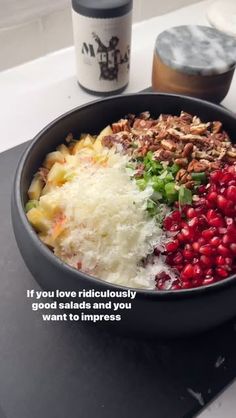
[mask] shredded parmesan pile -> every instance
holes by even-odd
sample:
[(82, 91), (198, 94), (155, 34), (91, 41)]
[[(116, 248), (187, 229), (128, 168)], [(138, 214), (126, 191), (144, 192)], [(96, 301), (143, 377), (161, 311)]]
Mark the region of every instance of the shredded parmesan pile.
[(40, 198), (40, 204), (49, 207), (58, 206), (65, 217), (63, 232), (54, 239), (54, 251), (57, 256), (73, 267), (112, 283), (137, 288), (155, 289), (155, 275), (162, 270), (173, 276), (167, 265), (160, 259), (153, 265), (141, 266), (142, 260), (152, 252), (155, 245), (163, 246), (167, 240), (163, 232), (154, 219), (150, 218), (146, 210), (148, 198), (151, 196), (152, 190), (148, 188), (144, 191), (140, 191), (126, 169), (127, 157), (116, 154), (106, 166), (86, 163), (84, 167), (81, 163), (71, 180)]

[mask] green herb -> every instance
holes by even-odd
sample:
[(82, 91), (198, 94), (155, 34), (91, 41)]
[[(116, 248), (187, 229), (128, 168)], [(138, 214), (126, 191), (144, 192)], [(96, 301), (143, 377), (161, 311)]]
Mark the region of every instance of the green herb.
[(166, 184), (165, 183), (165, 187), (166, 197), (169, 203), (172, 203), (178, 200), (178, 193), (176, 189), (175, 184), (174, 182), (170, 182)]
[(39, 202), (36, 200), (30, 200), (26, 203), (25, 208), (26, 213), (33, 208), (39, 207), (38, 206)]
[(169, 169), (170, 169), (171, 173), (175, 176), (178, 172), (180, 170), (180, 166), (174, 163)]
[(147, 185), (147, 181), (146, 183), (145, 179), (139, 179), (135, 181), (137, 182), (136, 183), (139, 188), (141, 191), (145, 190), (145, 189)]
[(156, 215), (157, 213), (157, 206), (156, 201), (155, 203), (152, 199), (148, 199), (147, 204), (147, 210), (152, 217)]
[(130, 169), (135, 170), (135, 165), (131, 163), (128, 163), (126, 166), (126, 168)]
[(192, 194), (191, 190), (190, 190), (186, 188), (182, 185), (181, 184), (179, 191), (179, 204), (182, 205), (187, 204), (191, 204), (192, 202)]

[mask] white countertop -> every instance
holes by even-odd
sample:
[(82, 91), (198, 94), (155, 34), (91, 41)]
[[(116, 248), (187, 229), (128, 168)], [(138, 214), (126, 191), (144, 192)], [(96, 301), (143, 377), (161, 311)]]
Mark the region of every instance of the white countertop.
[[(65, 112), (79, 105), (95, 99), (95, 97), (87, 94), (78, 87), (75, 75), (74, 56), (74, 49), (71, 47), (0, 73), (1, 112), (0, 117), (1, 134), (0, 145), (0, 152), (33, 138), (38, 131), (55, 118)], [(133, 30), (131, 62), (131, 74), (130, 83), (126, 92), (137, 92), (147, 87), (151, 84), (152, 55), (155, 41), (157, 34), (168, 27), (183, 24), (208, 24), (206, 17), (206, 10), (211, 1), (204, 1), (185, 8), (134, 25)], [(200, 414), (198, 418), (236, 418), (236, 382), (235, 382), (204, 411)], [(236, 111), (236, 75), (235, 75), (229, 93), (223, 103), (228, 109)]]

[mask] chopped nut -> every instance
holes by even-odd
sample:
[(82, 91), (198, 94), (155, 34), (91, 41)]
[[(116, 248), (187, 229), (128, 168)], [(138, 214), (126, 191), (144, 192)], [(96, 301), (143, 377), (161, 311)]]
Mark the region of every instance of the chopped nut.
[(193, 144), (191, 143), (187, 143), (184, 147), (182, 154), (182, 157), (184, 157), (188, 158), (192, 152), (193, 150)]
[(114, 137), (112, 135), (108, 135), (102, 138), (102, 143), (105, 147), (110, 148), (112, 148), (114, 144), (115, 140), (114, 142)]
[(145, 112), (140, 113), (139, 118), (145, 120), (151, 119), (150, 118), (150, 112), (149, 111), (145, 111)]
[(210, 124), (211, 123), (207, 123), (205, 124), (201, 123), (198, 125), (192, 125), (190, 128), (191, 135), (192, 134), (199, 135), (205, 133)]
[(174, 163), (180, 166), (180, 167), (184, 167), (187, 166), (188, 162), (188, 159), (186, 158), (178, 158), (174, 160)]
[(166, 161), (164, 160), (170, 161), (173, 157), (173, 153), (170, 151), (162, 149), (160, 149), (156, 151), (154, 155), (155, 160), (160, 161)]
[(229, 151), (231, 150), (227, 151), (227, 155), (230, 157), (236, 158), (236, 151)]
[(159, 149), (159, 145), (158, 144), (154, 144), (150, 146), (149, 145), (149, 150), (153, 152), (157, 151)]
[(191, 180), (191, 175), (190, 177), (187, 171), (182, 177), (180, 180), (180, 184), (184, 184), (188, 181)]
[(215, 121), (211, 124), (213, 125), (212, 128), (212, 132), (215, 133), (219, 133), (221, 131), (222, 127), (222, 123), (219, 121)]
[(216, 170), (220, 168), (221, 166), (221, 162), (219, 161), (214, 161), (216, 162), (211, 162), (210, 165), (210, 169), (212, 170)]
[(117, 123), (113, 123), (112, 125), (112, 129), (113, 133), (116, 133), (124, 131), (128, 131), (128, 132), (130, 131), (130, 127), (129, 123), (127, 119), (120, 119)]
[(174, 141), (170, 140), (165, 140), (165, 139), (161, 141), (161, 145), (162, 145), (164, 149), (171, 151), (175, 151), (176, 149), (176, 145)]
[(200, 172), (204, 172), (208, 167), (208, 165), (206, 163), (200, 162), (196, 160), (192, 160), (189, 164), (187, 170), (189, 172), (196, 172), (196, 173)]
[(177, 172), (176, 179), (178, 181), (188, 172), (186, 170), (182, 168), (183, 169), (181, 169)]
[(139, 119), (137, 118), (134, 122), (133, 127), (137, 129), (138, 128), (144, 129), (148, 129), (154, 125), (152, 124), (154, 124), (156, 123), (152, 120)]

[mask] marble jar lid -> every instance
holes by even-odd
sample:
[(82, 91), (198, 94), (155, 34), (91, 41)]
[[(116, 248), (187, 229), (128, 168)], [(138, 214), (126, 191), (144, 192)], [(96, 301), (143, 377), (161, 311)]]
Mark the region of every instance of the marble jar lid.
[(235, 67), (236, 61), (236, 40), (232, 37), (225, 34), (211, 27), (191, 25), (173, 27), (163, 32), (157, 37), (155, 49), (161, 60), (169, 67), (180, 71), (186, 73), (194, 75), (206, 75), (221, 74), (226, 72)]

